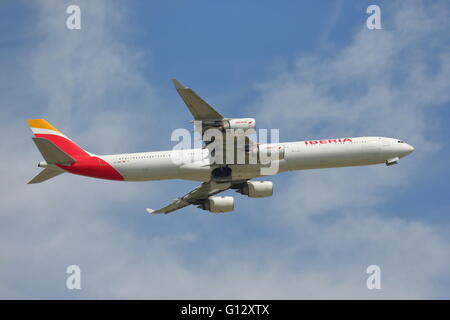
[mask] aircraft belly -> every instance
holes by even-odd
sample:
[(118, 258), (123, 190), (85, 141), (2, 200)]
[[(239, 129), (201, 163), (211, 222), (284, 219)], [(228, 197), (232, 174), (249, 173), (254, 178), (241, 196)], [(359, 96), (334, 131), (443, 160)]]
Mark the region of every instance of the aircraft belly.
[(211, 168), (208, 161), (204, 160), (205, 161), (196, 162), (181, 164), (178, 170), (178, 175), (180, 179), (188, 180), (201, 181), (209, 181), (211, 176)]
[(115, 166), (117, 171), (123, 176), (126, 181), (137, 181), (156, 180), (171, 179), (175, 179), (179, 177), (179, 173), (178, 166), (168, 159), (158, 159), (149, 161), (141, 160), (133, 161)]
[(229, 165), (232, 170), (232, 180), (242, 180), (255, 178), (265, 176), (277, 174), (283, 172), (288, 171), (287, 161), (283, 159), (281, 160), (276, 160), (267, 165), (256, 164), (242, 165)]

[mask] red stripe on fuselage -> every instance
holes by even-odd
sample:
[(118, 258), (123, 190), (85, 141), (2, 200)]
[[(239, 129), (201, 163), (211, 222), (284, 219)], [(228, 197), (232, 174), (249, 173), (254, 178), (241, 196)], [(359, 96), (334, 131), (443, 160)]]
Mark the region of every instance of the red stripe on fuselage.
[(73, 174), (81, 175), (96, 178), (112, 180), (119, 180), (123, 181), (124, 179), (116, 169), (115, 169), (108, 163), (102, 159), (96, 156), (85, 156), (81, 157), (73, 157), (77, 161), (69, 166), (57, 165), (61, 168)]

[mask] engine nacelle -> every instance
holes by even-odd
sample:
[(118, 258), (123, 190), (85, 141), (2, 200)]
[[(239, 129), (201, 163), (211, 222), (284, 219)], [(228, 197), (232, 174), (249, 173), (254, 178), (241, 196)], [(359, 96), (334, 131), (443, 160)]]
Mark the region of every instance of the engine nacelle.
[(239, 193), (255, 198), (269, 197), (273, 195), (273, 183), (270, 181), (247, 181), (242, 188), (238, 190)]
[(222, 197), (218, 196), (211, 196), (201, 206), (202, 209), (207, 210), (214, 213), (220, 213), (229, 212), (234, 210), (234, 198), (230, 196), (226, 196)]
[[(238, 136), (242, 135), (247, 136), (251, 135), (255, 133), (256, 125), (256, 120), (253, 118), (230, 118), (232, 119), (216, 120), (203, 120), (196, 125), (196, 130), (200, 131), (200, 127), (203, 136), (206, 130), (211, 129), (217, 129), (223, 132), (228, 130), (232, 130), (231, 134)], [(201, 127), (198, 126), (201, 122)]]
[(235, 119), (224, 120), (223, 124), (223, 128), (226, 129), (241, 129), (245, 130), (250, 129), (255, 129), (256, 127), (256, 120), (253, 118), (233, 118)]

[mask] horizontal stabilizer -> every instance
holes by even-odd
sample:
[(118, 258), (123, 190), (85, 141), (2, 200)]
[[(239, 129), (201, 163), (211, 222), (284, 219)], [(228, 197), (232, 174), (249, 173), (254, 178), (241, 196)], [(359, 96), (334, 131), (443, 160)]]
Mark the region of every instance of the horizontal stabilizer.
[(30, 181), (29, 180), (28, 184), (33, 184), (42, 182), (48, 180), (61, 174), (65, 172), (62, 170), (57, 170), (46, 168), (42, 171)]
[(75, 160), (48, 139), (44, 138), (40, 138), (34, 137), (33, 140), (46, 162), (50, 164), (70, 164), (75, 162)]

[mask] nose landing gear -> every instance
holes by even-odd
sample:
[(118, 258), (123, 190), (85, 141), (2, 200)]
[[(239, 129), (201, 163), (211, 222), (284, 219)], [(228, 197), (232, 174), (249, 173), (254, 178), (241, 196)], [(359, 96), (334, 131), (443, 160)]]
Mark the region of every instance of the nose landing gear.
[(393, 165), (398, 164), (399, 158), (400, 157), (394, 157), (396, 158), (389, 159), (385, 161), (386, 166), (390, 166)]

